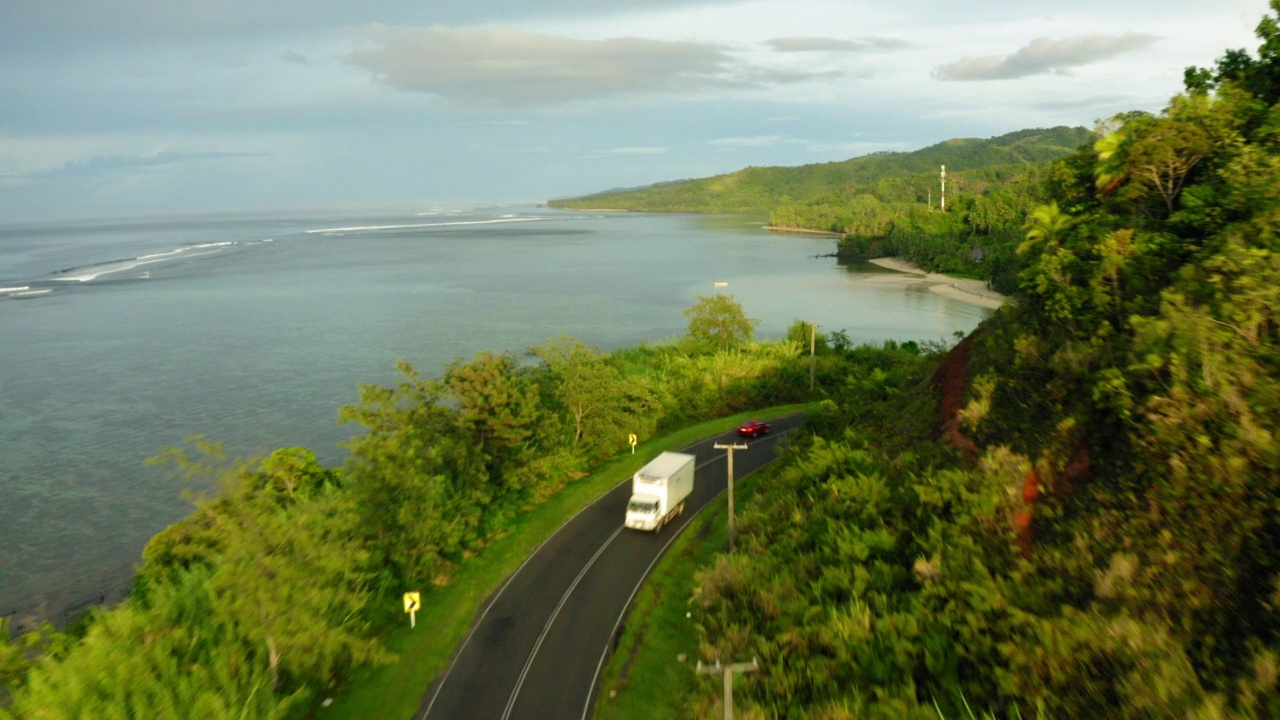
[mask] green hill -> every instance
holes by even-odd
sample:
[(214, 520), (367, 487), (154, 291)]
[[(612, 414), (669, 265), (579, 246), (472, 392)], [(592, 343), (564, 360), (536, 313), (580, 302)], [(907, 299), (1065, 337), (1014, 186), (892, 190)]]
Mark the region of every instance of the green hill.
[(1093, 138), (1088, 129), (1065, 127), (1023, 130), (988, 139), (953, 139), (912, 152), (883, 152), (837, 162), (788, 167), (751, 167), (732, 173), (708, 178), (667, 182), (632, 190), (613, 190), (577, 198), (552, 200), (550, 206), (574, 209), (606, 209), (657, 212), (746, 212), (771, 210), (781, 204), (812, 201), (831, 195), (847, 193), (852, 188), (871, 188), (884, 180), (903, 179), (937, 173), (939, 165), (947, 165), (958, 171), (1003, 167), (1012, 168), (1039, 165), (1062, 157)]

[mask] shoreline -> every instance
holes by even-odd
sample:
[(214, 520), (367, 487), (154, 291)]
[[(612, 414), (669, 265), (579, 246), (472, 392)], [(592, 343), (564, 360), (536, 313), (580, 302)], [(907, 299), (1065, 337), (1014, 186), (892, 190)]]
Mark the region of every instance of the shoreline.
[[(106, 548), (91, 556), (86, 553), (44, 550), (46, 546), (53, 547), (60, 541), (56, 535), (46, 534), (36, 535), (34, 529), (23, 539), (37, 550), (29, 554), (42, 562), (22, 564), (36, 569), (13, 574), (14, 582), (2, 582), (0, 589), (0, 616), (13, 619), (15, 630), (24, 627), (21, 623), (49, 619), (61, 627), (92, 607), (109, 607), (128, 597), (134, 580), (134, 571), (146, 542), (170, 522), (157, 522), (157, 528), (136, 544), (131, 540), (119, 540), (121, 533), (103, 533), (103, 539), (93, 546)], [(181, 516), (169, 518), (167, 511), (153, 497), (163, 497), (153, 490), (148, 494), (139, 494), (137, 499), (128, 499), (129, 507), (143, 508), (147, 514), (174, 522), (182, 521), (191, 511), (188, 507)], [(883, 287), (908, 288), (914, 292), (913, 286), (922, 282), (923, 278), (912, 275), (891, 273), (877, 273), (869, 276), (869, 282), (887, 283)], [(331, 423), (315, 423), (321, 430), (307, 430), (308, 435), (295, 443), (324, 453)], [(100, 442), (101, 449), (94, 449), (110, 462), (128, 462), (132, 458), (147, 454), (143, 449), (123, 459), (116, 459), (120, 447), (132, 451), (129, 442), (117, 443), (113, 437), (111, 443)], [(964, 281), (937, 276), (943, 279), (929, 290), (948, 297), (947, 283)], [(795, 255), (793, 244), (788, 243), (774, 244), (766, 240), (765, 244), (782, 248), (781, 252), (790, 257)], [(333, 407), (342, 405), (343, 399), (324, 403), (325, 418), (330, 417)], [(308, 391), (313, 406), (320, 404), (318, 399), (328, 397), (328, 393)], [(61, 556), (56, 568), (45, 569), (43, 558)], [(141, 487), (149, 487), (150, 479), (138, 472), (133, 479)], [(447, 357), (422, 362), (437, 369), (448, 361)], [(601, 214), (627, 214), (625, 210), (597, 209), (583, 212), (597, 212)], [(61, 480), (63, 470), (60, 464), (49, 476)], [(642, 338), (619, 343), (625, 346), (637, 345), (647, 341)], [(917, 268), (907, 265), (896, 270), (924, 274)], [(215, 422), (206, 429), (212, 434), (223, 433)], [(10, 566), (0, 562), (0, 575), (5, 575)], [(969, 303), (972, 296), (963, 295), (952, 298)], [(87, 525), (94, 528), (98, 526), (94, 517), (89, 516)], [(25, 559), (29, 556), (15, 552), (14, 558)], [(266, 439), (270, 446), (286, 444)], [(115, 489), (115, 485), (103, 484), (99, 487)], [(55, 523), (43, 523), (43, 527), (56, 527)], [(84, 366), (92, 368), (98, 366), (95, 361)], [(267, 427), (263, 433), (275, 432), (274, 428)], [(93, 474), (78, 471), (77, 475), (91, 476)], [(161, 492), (169, 486), (157, 485)], [(795, 229), (783, 228), (781, 232), (790, 232)], [(38, 304), (32, 307), (37, 310), (45, 306)], [(807, 261), (807, 265), (826, 265)], [(548, 330), (545, 336), (550, 337), (553, 330)], [(808, 231), (808, 233), (822, 233), (827, 231)], [(876, 263), (887, 268), (883, 261)], [(73, 465), (68, 461), (65, 466), (69, 468)], [(751, 234), (749, 227), (741, 226)], [(14, 525), (22, 529), (26, 525)], [(325, 460), (326, 466), (333, 463)], [(299, 230), (300, 238), (304, 231)]]
[(845, 237), (843, 233), (828, 231), (780, 226), (766, 225), (761, 228), (770, 231), (822, 235), (837, 238)]
[(930, 291), (948, 298), (994, 310), (999, 308), (1008, 302), (1009, 298), (988, 288), (985, 281), (965, 278), (956, 278), (938, 273), (930, 273), (909, 262), (893, 257), (882, 257), (867, 260), (871, 263), (883, 268), (921, 277), (910, 279), (910, 284), (926, 284)]

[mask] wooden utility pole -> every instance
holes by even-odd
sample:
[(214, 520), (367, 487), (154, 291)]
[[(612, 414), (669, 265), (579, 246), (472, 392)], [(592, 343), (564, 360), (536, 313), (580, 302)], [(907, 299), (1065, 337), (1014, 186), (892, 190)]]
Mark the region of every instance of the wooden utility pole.
[(815, 380), (816, 334), (816, 328), (821, 324), (810, 322), (811, 330), (811, 346), (810, 369), (810, 390), (814, 390)]
[(729, 551), (731, 555), (735, 549), (734, 488), (734, 480), (733, 459), (735, 450), (744, 450), (748, 448), (748, 444), (714, 444), (712, 448), (727, 450), (728, 476), (728, 521)]
[(750, 672), (758, 670), (758, 660), (754, 658), (750, 663), (737, 663), (724, 666), (718, 661), (713, 665), (704, 666), (698, 660), (697, 669), (697, 674), (714, 674), (719, 673), (723, 675), (724, 698), (724, 720), (733, 720), (734, 715), (733, 710), (732, 681), (733, 673)]

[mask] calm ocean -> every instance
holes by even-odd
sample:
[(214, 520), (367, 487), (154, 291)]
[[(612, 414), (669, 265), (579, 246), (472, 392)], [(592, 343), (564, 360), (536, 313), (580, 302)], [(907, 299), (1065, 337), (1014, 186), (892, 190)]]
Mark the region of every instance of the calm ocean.
[(747, 218), (674, 215), (587, 214), (526, 207), (491, 207), (380, 215), (234, 215), (35, 226), (0, 226), (0, 615), (39, 613), (53, 618), (123, 589), (148, 537), (189, 512), (178, 483), (142, 461), (196, 433), (223, 442), (239, 456), (295, 445), (310, 447), (328, 464), (343, 461), (338, 443), (356, 430), (336, 424), (338, 406), (356, 401), (358, 382), (390, 383), (397, 359), (410, 359), (423, 374), (435, 374), (445, 362), (484, 349), (517, 352), (563, 332), (601, 349), (671, 338), (684, 333), (682, 310), (720, 281), (760, 324), (760, 336), (779, 336), (795, 318), (820, 322), (828, 330), (845, 329), (855, 341), (946, 340), (977, 325), (990, 312), (913, 287), (865, 282), (879, 267), (836, 265), (831, 238), (772, 234)]

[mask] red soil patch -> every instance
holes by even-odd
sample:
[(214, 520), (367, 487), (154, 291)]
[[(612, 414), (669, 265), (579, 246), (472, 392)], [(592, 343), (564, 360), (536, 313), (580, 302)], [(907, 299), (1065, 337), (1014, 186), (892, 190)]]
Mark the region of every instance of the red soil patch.
[(1039, 478), (1036, 472), (1033, 468), (1025, 477), (1022, 490), (1022, 496), (1024, 503), (1029, 505), (1034, 504), (1041, 494)]
[(1032, 554), (1033, 540), (1032, 524), (1034, 505), (1041, 495), (1040, 480), (1037, 472), (1034, 468), (1025, 475), (1022, 491), (1024, 506), (1015, 512), (1013, 522), (1016, 533), (1016, 541), (1023, 556), (1028, 557)]
[(961, 408), (967, 388), (967, 369), (974, 338), (970, 335), (957, 344), (947, 355), (931, 379), (931, 385), (940, 387), (939, 419), (943, 434), (950, 446), (961, 451), (971, 458), (977, 455), (978, 448), (975, 442), (961, 432), (958, 413)]
[(1087, 443), (1081, 441), (1060, 477), (1054, 489), (1058, 493), (1065, 494), (1070, 493), (1083, 486), (1089, 478), (1091, 467), (1091, 456)]
[(1032, 526), (1032, 509), (1029, 507), (1025, 507), (1018, 510), (1014, 513), (1013, 520), (1014, 527), (1016, 531), (1016, 541), (1023, 557), (1029, 557), (1032, 553), (1032, 548), (1033, 538), (1031, 526)]

